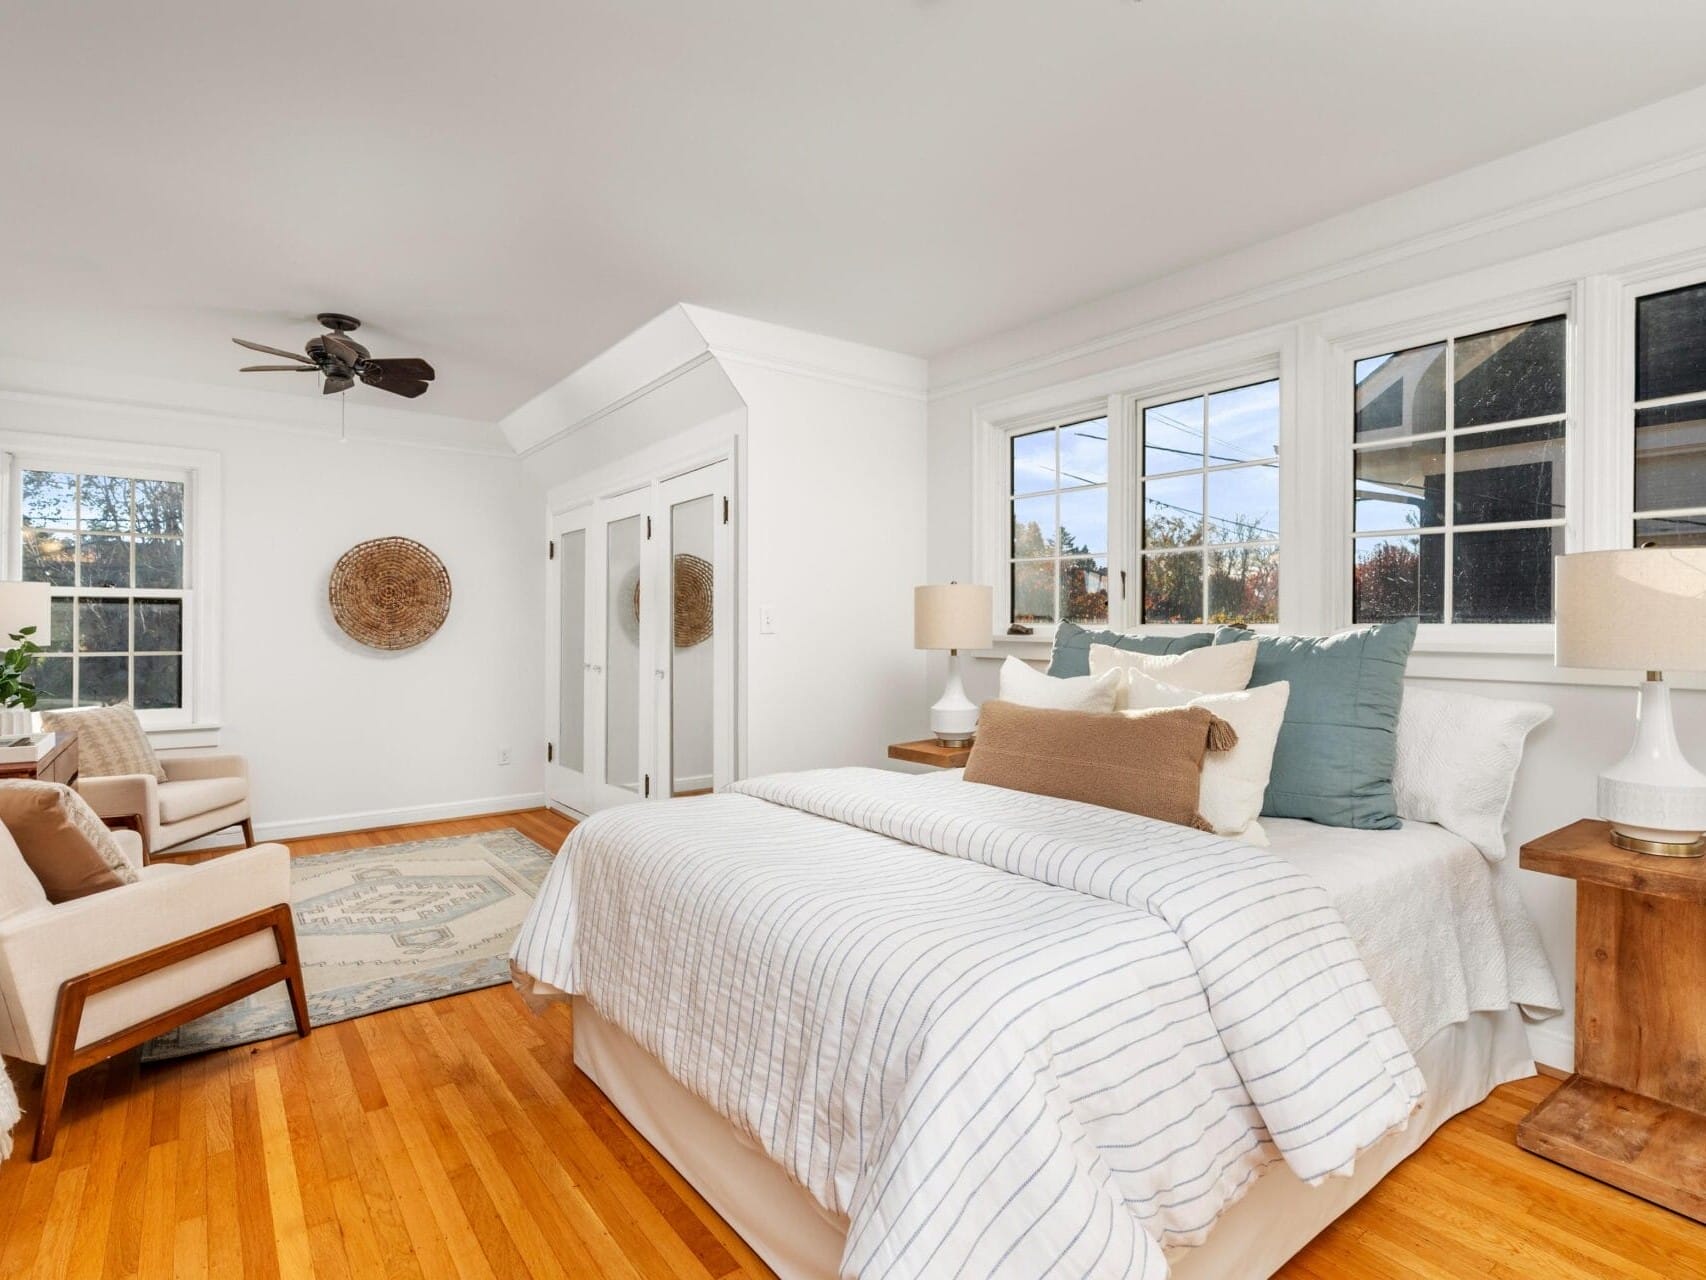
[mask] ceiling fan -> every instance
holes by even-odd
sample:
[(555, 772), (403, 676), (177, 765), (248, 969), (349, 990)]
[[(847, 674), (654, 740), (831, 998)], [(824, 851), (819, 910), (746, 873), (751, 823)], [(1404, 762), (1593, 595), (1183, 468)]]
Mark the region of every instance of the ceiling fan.
[(321, 393), (329, 395), (346, 391), (358, 380), (378, 389), (411, 398), (422, 395), (436, 375), (432, 365), (418, 357), (373, 359), (366, 347), (346, 336), (361, 326), (359, 319), (338, 313), (321, 313), (316, 319), (328, 331), (307, 341), (303, 355), (235, 337), (234, 343), (247, 349), (291, 360), (293, 364), (244, 366), (242, 372), (274, 371), (317, 372), (325, 375)]

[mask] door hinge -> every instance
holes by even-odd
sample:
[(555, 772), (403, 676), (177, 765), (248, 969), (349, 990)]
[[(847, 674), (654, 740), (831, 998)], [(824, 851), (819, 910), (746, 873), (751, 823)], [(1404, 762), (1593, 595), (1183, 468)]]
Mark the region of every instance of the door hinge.
[(646, 518), (646, 539), (651, 541), (652, 535), (652, 518), (648, 515)]
[(546, 758), (548, 763), (554, 762), (554, 744), (547, 742)]
[(649, 772), (644, 775), (644, 787), (643, 798), (649, 798), (651, 788)]
[(1127, 594), (1127, 574), (1126, 570), (1122, 569), (1119, 574), (1120, 580), (1120, 590), (1121, 598), (1124, 599)]
[(730, 502), (728, 497), (724, 496), (722, 500), (722, 524), (728, 525), (730, 518)]
[(554, 560), (555, 556), (555, 543), (554, 540), (548, 542), (548, 559)]

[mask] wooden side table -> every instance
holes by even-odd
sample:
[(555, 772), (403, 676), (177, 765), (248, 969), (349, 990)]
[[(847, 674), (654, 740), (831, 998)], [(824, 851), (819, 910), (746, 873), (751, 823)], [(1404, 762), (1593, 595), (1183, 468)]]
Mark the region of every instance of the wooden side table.
[(966, 765), (971, 753), (971, 746), (945, 746), (932, 739), (890, 744), (887, 750), (888, 758), (941, 768), (958, 768)]
[(1607, 822), (1583, 820), (1522, 846), (1521, 867), (1577, 880), (1575, 1073), (1520, 1124), (1516, 1141), (1525, 1149), (1706, 1223), (1706, 860), (1658, 857), (1622, 850), (1610, 843)]
[(70, 785), (74, 783), (79, 772), (77, 737), (76, 732), (60, 732), (50, 735), (52, 741), (45, 756), (32, 762), (0, 763), (0, 779), (32, 779)]

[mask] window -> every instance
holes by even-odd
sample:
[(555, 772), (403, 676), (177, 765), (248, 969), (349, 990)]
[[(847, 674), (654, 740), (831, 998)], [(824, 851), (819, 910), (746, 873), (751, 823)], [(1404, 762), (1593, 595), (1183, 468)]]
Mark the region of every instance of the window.
[(1278, 616), (1279, 462), (1279, 381), (1272, 379), (1143, 406), (1140, 413), (1142, 514), (1140, 542), (1141, 618), (1142, 623), (1275, 622)]
[(1354, 366), (1353, 620), (1360, 623), (1414, 616), (1427, 623), (1540, 623), (1551, 622), (1553, 558), (1564, 551), (1566, 399), (1566, 319), (1556, 316), (1356, 360)]
[(1706, 283), (1641, 297), (1636, 302), (1635, 334), (1634, 481), (1634, 545), (1650, 543), (1669, 546), (1706, 545)]
[(1105, 415), (1013, 434), (1009, 440), (1009, 572), (1011, 621), (1023, 624), (1053, 624), (1060, 621), (1105, 622), (1108, 617), (1108, 420)]
[(39, 709), (103, 704), (128, 699), (142, 712), (185, 707), (186, 561), (186, 479), (184, 475), (99, 473), (20, 464), (15, 469), (21, 578), (55, 586), (50, 652), (39, 659), (34, 673)]

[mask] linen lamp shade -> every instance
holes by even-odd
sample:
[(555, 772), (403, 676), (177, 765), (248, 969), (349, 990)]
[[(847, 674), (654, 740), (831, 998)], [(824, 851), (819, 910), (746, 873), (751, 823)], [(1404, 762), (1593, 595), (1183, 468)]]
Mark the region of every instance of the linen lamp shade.
[(52, 587), (47, 583), (0, 581), (0, 649), (10, 648), (9, 637), (27, 626), (34, 626), (37, 630), (31, 638), (34, 642), (45, 647), (51, 639), (52, 601)]
[(925, 650), (985, 649), (992, 645), (992, 589), (986, 585), (950, 583), (915, 587), (915, 648)]
[(1643, 548), (1632, 550), (1579, 553), (1558, 558), (1556, 565), (1556, 665), (1563, 667), (1638, 670), (1706, 670), (1706, 548)]

